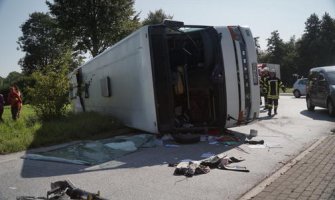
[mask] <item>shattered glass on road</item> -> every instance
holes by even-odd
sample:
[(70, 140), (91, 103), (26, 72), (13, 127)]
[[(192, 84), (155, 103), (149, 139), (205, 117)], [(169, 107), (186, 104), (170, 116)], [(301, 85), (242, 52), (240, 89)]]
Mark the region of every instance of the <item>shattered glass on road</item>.
[(49, 151), (43, 152), (26, 154), (23, 158), (27, 159), (60, 162), (83, 165), (95, 165), (103, 163), (136, 151), (140, 148), (151, 147), (156, 147), (156, 140), (154, 135), (148, 134), (137, 134), (139, 135), (127, 136), (118, 136), (113, 138), (101, 140), (93, 141), (86, 141), (71, 145), (61, 148)]

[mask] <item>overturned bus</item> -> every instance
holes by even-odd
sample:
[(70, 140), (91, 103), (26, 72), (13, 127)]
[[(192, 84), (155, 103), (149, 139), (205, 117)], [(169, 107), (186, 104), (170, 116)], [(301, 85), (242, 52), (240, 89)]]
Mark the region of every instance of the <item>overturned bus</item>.
[(70, 75), (71, 90), (70, 94), (74, 111), (94, 111), (114, 116), (130, 127), (153, 133), (167, 133), (200, 131), (216, 128), (224, 129), (251, 122), (259, 116), (259, 102), (260, 96), (257, 65), (256, 52), (253, 36), (249, 28), (237, 26), (224, 26), (220, 27), (206, 26), (185, 25), (181, 22), (165, 21), (164, 24), (144, 26), (75, 70)]

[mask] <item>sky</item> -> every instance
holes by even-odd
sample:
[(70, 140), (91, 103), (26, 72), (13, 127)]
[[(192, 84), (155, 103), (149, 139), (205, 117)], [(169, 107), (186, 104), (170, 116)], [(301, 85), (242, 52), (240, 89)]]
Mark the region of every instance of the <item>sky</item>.
[[(174, 20), (182, 21), (186, 24), (191, 25), (212, 25), (216, 26), (225, 25), (233, 25), (250, 26), (254, 37), (260, 37), (260, 44), (262, 49), (266, 48), (266, 39), (269, 38), (272, 31), (278, 30), (281, 38), (286, 42), (293, 36), (300, 38), (304, 31), (306, 19), (314, 12), (321, 18), (324, 13), (328, 12), (332, 18), (335, 18), (335, 0), (135, 0), (135, 11), (140, 13), (141, 20), (147, 17), (149, 11), (153, 11), (161, 9), (167, 14), (172, 15)], [(22, 72), (18, 63), (20, 58), (24, 57), (24, 52), (17, 50), (18, 46), (17, 41), (22, 34), (20, 27), (29, 17), (29, 14), (36, 12), (47, 12), (48, 8), (45, 3), (45, 0), (0, 0), (0, 76), (5, 77), (12, 71)]]

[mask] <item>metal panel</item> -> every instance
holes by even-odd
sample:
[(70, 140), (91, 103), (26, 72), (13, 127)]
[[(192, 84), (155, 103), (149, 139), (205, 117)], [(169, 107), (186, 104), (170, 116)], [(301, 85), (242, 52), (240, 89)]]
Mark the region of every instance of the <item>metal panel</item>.
[[(227, 27), (216, 27), (217, 31), (221, 34), (222, 38), (221, 40), (221, 44), (223, 59), (225, 70), (226, 89), (227, 93), (227, 114), (226, 119), (229, 115), (230, 116), (236, 119), (238, 118), (239, 107), (238, 80), (236, 66), (234, 48), (233, 40), (232, 40), (231, 36)], [(236, 122), (232, 119), (226, 121), (226, 128), (235, 126)]]
[[(87, 111), (95, 111), (114, 116), (122, 121), (127, 126), (154, 133), (157, 133), (156, 112), (155, 107), (153, 86), (152, 73), (149, 49), (149, 44), (147, 36), (147, 26), (140, 29), (129, 36), (108, 49), (104, 52), (84, 65), (82, 67), (84, 83), (90, 82), (88, 90), (90, 94), (89, 98), (85, 99), (85, 103)], [(106, 76), (110, 77), (110, 84), (113, 95), (110, 99), (101, 95), (100, 80), (106, 78)]]
[[(249, 76), (252, 77), (254, 76), (252, 69), (252, 66), (257, 64), (257, 57), (254, 39), (250, 30), (248, 27), (241, 27), (240, 29), (246, 45), (248, 60)], [(250, 78), (250, 83), (249, 83), (251, 87), (250, 89), (251, 93), (250, 92), (251, 98), (251, 107), (250, 112), (248, 117), (251, 118), (260, 116), (259, 115), (259, 109), (260, 105), (259, 104), (260, 94), (260, 90), (259, 85), (257, 85), (253, 84), (253, 80), (254, 79)]]
[(235, 43), (236, 48), (236, 52), (238, 64), (239, 73), (241, 89), (240, 88), (241, 105), (241, 111), (245, 111), (245, 86), (244, 88), (245, 83), (243, 67), (241, 51), (240, 47), (240, 43), (238, 41), (234, 41)]

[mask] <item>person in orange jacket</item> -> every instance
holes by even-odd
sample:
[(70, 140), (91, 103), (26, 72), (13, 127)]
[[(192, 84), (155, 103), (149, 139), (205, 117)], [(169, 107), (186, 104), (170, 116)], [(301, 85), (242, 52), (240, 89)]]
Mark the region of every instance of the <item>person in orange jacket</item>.
[(13, 86), (16, 92), (20, 98), (21, 101), (18, 108), (19, 108), (18, 111), (17, 118), (21, 117), (20, 116), (21, 111), (23, 103), (22, 94), (17, 85), (15, 85)]
[(0, 94), (0, 122), (3, 122), (2, 116), (4, 109), (5, 102), (4, 98), (2, 94)]
[(12, 119), (15, 120), (18, 118), (18, 113), (19, 115), (20, 108), (22, 105), (22, 100), (20, 95), (16, 90), (14, 87), (11, 87), (8, 95), (8, 99), (7, 99), (10, 105), (11, 105), (11, 109)]

